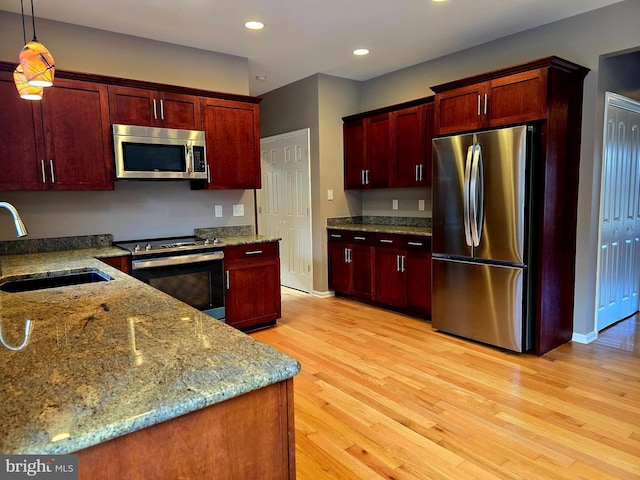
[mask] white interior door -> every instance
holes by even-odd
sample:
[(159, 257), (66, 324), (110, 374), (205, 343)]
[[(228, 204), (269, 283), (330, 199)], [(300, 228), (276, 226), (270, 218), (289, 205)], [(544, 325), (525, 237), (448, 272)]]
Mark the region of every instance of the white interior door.
[(640, 275), (640, 103), (607, 91), (605, 99), (605, 116), (601, 202), (597, 327), (598, 331), (638, 311), (639, 305)]
[(264, 234), (280, 237), (281, 277), (281, 285), (310, 293), (312, 289), (312, 258), (311, 235), (310, 185), (309, 129), (305, 129), (261, 139), (262, 177), (262, 189), (257, 191), (258, 231)]

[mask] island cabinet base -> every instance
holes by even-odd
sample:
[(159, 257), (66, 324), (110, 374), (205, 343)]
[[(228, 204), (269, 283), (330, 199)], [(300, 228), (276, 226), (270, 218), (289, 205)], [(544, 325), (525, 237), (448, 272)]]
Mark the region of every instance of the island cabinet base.
[(120, 479), (141, 480), (183, 479), (232, 480), (261, 479), (295, 479), (295, 455), (293, 401), (293, 380), (289, 379), (211, 406), (77, 452), (78, 456), (80, 480)]

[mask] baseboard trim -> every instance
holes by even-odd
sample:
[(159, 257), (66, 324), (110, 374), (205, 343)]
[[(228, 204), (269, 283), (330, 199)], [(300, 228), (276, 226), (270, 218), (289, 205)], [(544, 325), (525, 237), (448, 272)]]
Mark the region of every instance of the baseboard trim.
[(335, 292), (331, 290), (325, 291), (318, 291), (314, 290), (311, 292), (314, 297), (323, 298), (327, 298), (335, 296)]
[(585, 344), (587, 344), (591, 343), (596, 340), (597, 340), (598, 336), (597, 331), (593, 331), (586, 334), (573, 333), (572, 340), (574, 342)]

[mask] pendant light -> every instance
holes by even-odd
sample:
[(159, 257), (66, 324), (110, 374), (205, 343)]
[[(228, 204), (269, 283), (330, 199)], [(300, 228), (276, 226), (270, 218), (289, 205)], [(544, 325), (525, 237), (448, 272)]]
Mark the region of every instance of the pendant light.
[(34, 86), (45, 87), (52, 86), (55, 72), (55, 63), (53, 57), (43, 44), (38, 41), (36, 36), (33, 0), (31, 0), (31, 8), (33, 32), (33, 40), (25, 44), (21, 51), (19, 56), (21, 65), (25, 76), (29, 84)]
[[(13, 74), (14, 82), (21, 98), (28, 100), (42, 100), (43, 87), (31, 85), (29, 84), (25, 75), (21, 64), (18, 64)], [(22, 25), (24, 42), (26, 45), (26, 33), (23, 6), (22, 0), (21, 1)]]

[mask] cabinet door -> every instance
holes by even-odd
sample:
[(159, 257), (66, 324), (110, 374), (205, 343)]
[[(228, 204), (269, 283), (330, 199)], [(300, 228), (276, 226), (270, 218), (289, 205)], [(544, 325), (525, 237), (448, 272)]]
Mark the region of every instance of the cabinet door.
[(366, 161), (367, 165), (365, 179), (365, 188), (372, 188), (389, 187), (389, 177), (392, 154), (392, 117), (390, 113), (369, 117), (366, 131)]
[(491, 80), (489, 88), (489, 102), (488, 106), (489, 126), (495, 126), (527, 122), (545, 118), (547, 105), (547, 69), (544, 68), (507, 76), (499, 79)]
[(363, 119), (357, 119), (359, 120), (345, 121), (343, 125), (344, 173), (344, 189), (357, 189), (362, 188), (364, 184), (365, 156), (365, 128)]
[(406, 262), (407, 300), (407, 307), (412, 310), (425, 314), (430, 314), (431, 308), (431, 253), (422, 251), (407, 250)]
[(426, 152), (427, 140), (430, 147), (431, 139), (426, 139), (426, 106), (407, 108), (393, 112), (393, 153), (391, 187), (413, 187), (426, 185), (427, 159)]
[(36, 135), (45, 146), (45, 167), (49, 189), (60, 190), (110, 190), (114, 189), (113, 161), (106, 85), (95, 83), (64, 79), (56, 79), (55, 85), (47, 90), (41, 102), (41, 110), (36, 110), (36, 125), (41, 121), (42, 129), (36, 128)]
[(345, 243), (329, 242), (328, 245), (329, 274), (328, 282), (329, 288), (335, 291), (347, 294), (351, 294), (351, 269), (348, 260), (348, 247)]
[(394, 248), (383, 247), (377, 246), (375, 253), (375, 292), (374, 299), (379, 302), (398, 307), (404, 307), (406, 303), (406, 282), (404, 272), (402, 271), (404, 251)]
[(225, 306), (226, 322), (233, 327), (245, 329), (276, 321), (281, 315), (280, 278), (280, 263), (278, 258), (259, 262), (232, 263), (226, 267), (227, 285), (225, 297)]
[(485, 83), (481, 83), (450, 90), (436, 95), (435, 102), (435, 126), (436, 134), (441, 135), (479, 129), (484, 126), (484, 98), (486, 91), (486, 87)]
[(12, 74), (8, 72), (0, 72), (0, 98), (2, 98), (2, 107), (0, 111), (0, 191), (21, 190), (38, 190), (42, 188), (42, 175), (34, 130), (34, 121), (33, 108), (40, 105), (35, 102), (21, 99), (15, 87)]
[(114, 86), (108, 86), (109, 96), (110, 118), (111, 123), (193, 130), (201, 130), (201, 123), (199, 98), (189, 95), (128, 87)]
[[(373, 283), (374, 279), (373, 272), (374, 266), (373, 247), (368, 245), (362, 245), (355, 243), (356, 239), (351, 246), (351, 264), (352, 286), (351, 293), (356, 296), (367, 299), (372, 299), (373, 295)], [(356, 238), (358, 235), (354, 235)]]
[(208, 188), (247, 189), (259, 189), (261, 185), (259, 123), (258, 104), (211, 99), (202, 99), (203, 121), (203, 127), (206, 133), (206, 153), (209, 172)]

